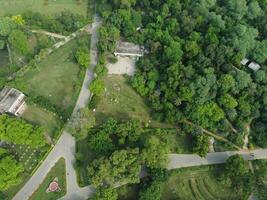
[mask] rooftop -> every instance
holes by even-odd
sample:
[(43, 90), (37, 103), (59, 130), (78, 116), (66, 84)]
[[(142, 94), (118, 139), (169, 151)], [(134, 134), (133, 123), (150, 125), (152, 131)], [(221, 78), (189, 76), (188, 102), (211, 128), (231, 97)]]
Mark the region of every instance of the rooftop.
[(7, 87), (4, 87), (0, 93), (0, 113), (2, 113), (10, 110), (10, 109), (18, 99), (19, 98), (22, 96), (24, 96), (23, 93), (16, 89)]
[(127, 42), (123, 42), (119, 41), (117, 45), (117, 49), (115, 51), (115, 55), (118, 54), (132, 55), (139, 56), (143, 56), (144, 52), (144, 49), (138, 45), (131, 43)]

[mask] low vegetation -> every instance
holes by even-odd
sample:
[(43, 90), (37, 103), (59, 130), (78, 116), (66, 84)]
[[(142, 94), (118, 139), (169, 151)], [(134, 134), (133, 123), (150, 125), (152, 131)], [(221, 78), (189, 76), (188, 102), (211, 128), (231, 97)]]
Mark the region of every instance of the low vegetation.
[(62, 118), (65, 120), (69, 117), (74, 107), (77, 97), (79, 93), (85, 71), (85, 69), (80, 67), (75, 61), (74, 54), (81, 42), (87, 41), (88, 46), (89, 44), (89, 36), (85, 35), (80, 39), (73, 40), (68, 43), (62, 47), (56, 50), (50, 55), (47, 58), (36, 64), (27, 66), (24, 71), (17, 75), (16, 79), (11, 83), (17, 88), (21, 90), (29, 96), (30, 100), (53, 112), (57, 113)]
[[(54, 166), (47, 175), (45, 179), (41, 184), (39, 187), (30, 198), (30, 200), (54, 200), (58, 199), (62, 197), (66, 194), (66, 174), (65, 161), (62, 157), (58, 162), (56, 162)], [(47, 193), (46, 191), (49, 185), (55, 178), (57, 178), (60, 189), (60, 191)]]

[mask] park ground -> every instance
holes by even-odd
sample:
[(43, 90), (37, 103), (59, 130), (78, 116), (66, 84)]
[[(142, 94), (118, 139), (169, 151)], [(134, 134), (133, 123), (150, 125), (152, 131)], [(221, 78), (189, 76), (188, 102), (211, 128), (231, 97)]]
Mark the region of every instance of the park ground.
[[(204, 166), (187, 168), (170, 171), (167, 179), (162, 182), (162, 194), (161, 199), (168, 200), (178, 199), (195, 200), (227, 200), (242, 199), (242, 197), (236, 195), (236, 194), (232, 188), (224, 185), (217, 180), (217, 176), (222, 169), (223, 165), (216, 165), (212, 166)], [(138, 199), (139, 190), (143, 188), (139, 185), (134, 184), (132, 185), (128, 185), (118, 188), (119, 198), (121, 200), (131, 200)]]
[(74, 13), (86, 15), (87, 13), (87, 5), (88, 1), (86, 0), (33, 0), (7, 0), (9, 1), (4, 0), (0, 0), (0, 16), (3, 16), (7, 14), (20, 14), (24, 12), (29, 10), (39, 12), (45, 14), (54, 14), (60, 12), (60, 11), (69, 10)]
[[(47, 175), (45, 179), (39, 187), (34, 193), (31, 197), (30, 200), (54, 200), (58, 199), (66, 194), (66, 171), (65, 162), (64, 158), (61, 158), (50, 171)], [(60, 186), (61, 191), (52, 193), (47, 193), (46, 190), (51, 182), (56, 178), (58, 178), (59, 188)]]
[(131, 118), (135, 118), (140, 120), (144, 125), (147, 124), (151, 127), (166, 128), (171, 128), (172, 126), (166, 123), (162, 123), (158, 121), (153, 120), (150, 115), (151, 111), (147, 105), (144, 99), (138, 94), (134, 90), (129, 83), (129, 77), (121, 75), (108, 75), (104, 77), (105, 89), (105, 93), (101, 96), (96, 108), (95, 112), (95, 116), (97, 120), (98, 125), (105, 121), (108, 117), (113, 117), (120, 120), (127, 120)]

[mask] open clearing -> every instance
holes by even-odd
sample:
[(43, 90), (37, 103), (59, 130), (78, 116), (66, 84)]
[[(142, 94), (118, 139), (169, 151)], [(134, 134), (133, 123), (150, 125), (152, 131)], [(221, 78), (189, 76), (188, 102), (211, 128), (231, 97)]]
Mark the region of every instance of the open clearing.
[(126, 74), (130, 76), (133, 76), (135, 71), (135, 65), (136, 59), (127, 57), (117, 57), (118, 61), (116, 63), (112, 64), (111, 63), (107, 64), (108, 73), (111, 74), (115, 74), (119, 75)]
[[(50, 14), (57, 13), (64, 10), (68, 10), (74, 13), (86, 15), (87, 7), (87, 0), (82, 0), (78, 1), (74, 0), (0, 0), (0, 16), (2, 16), (8, 14), (20, 14), (24, 12), (29, 10), (46, 14)], [(81, 3), (78, 5), (77, 1)]]
[(58, 119), (57, 115), (49, 111), (42, 108), (37, 105), (27, 104), (27, 108), (25, 112), (23, 113), (22, 117), (24, 118), (31, 123), (37, 125), (44, 127), (46, 132), (50, 137), (55, 138), (59, 132), (62, 122)]
[[(65, 160), (62, 158), (61, 158), (50, 171), (43, 182), (35, 192), (30, 199), (31, 200), (54, 200), (58, 199), (66, 194), (66, 177)], [(57, 192), (55, 192), (47, 193), (46, 190), (51, 182), (56, 178), (58, 178), (59, 188), (60, 186), (61, 191)]]
[(223, 169), (219, 166), (213, 166), (208, 166), (194, 167), (181, 169), (174, 171), (163, 185), (163, 190), (162, 199), (167, 200), (176, 199), (199, 200), (225, 200), (244, 199), (236, 194), (232, 188), (227, 187), (216, 180), (216, 174)]
[[(45, 59), (38, 63), (36, 67), (28, 67), (24, 73), (15, 79), (17, 87), (30, 96), (40, 96), (48, 101), (62, 110), (65, 110), (69, 115), (72, 111), (76, 100), (79, 93), (85, 71), (86, 70), (82, 68), (74, 61), (74, 55), (78, 45), (77, 39), (71, 41), (67, 44), (61, 48), (57, 49)], [(89, 36), (84, 36), (88, 37), (89, 40)]]
[(104, 78), (105, 85), (105, 89), (106, 87), (104, 94), (100, 98), (99, 102), (96, 109), (95, 115), (97, 120), (97, 124), (100, 124), (105, 121), (108, 117), (112, 117), (116, 118), (120, 120), (127, 120), (133, 118), (139, 119), (143, 123), (148, 123), (151, 121), (150, 127), (170, 128), (171, 126), (165, 123), (162, 123), (152, 120), (150, 116), (150, 110), (141, 96), (135, 92), (133, 88), (128, 84), (127, 80), (124, 76), (118, 75), (109, 75)]

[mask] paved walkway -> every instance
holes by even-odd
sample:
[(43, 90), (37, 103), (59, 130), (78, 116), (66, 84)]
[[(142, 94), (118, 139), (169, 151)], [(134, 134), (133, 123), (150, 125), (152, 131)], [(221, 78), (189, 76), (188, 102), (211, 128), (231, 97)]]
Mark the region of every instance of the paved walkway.
[(66, 37), (66, 36), (55, 33), (50, 32), (42, 30), (32, 30), (33, 33), (39, 33), (47, 35), (53, 37), (61, 39), (65, 39)]
[[(80, 188), (77, 182), (76, 172), (74, 168), (75, 158), (75, 138), (65, 131), (63, 133), (50, 153), (30, 179), (14, 197), (13, 200), (26, 200), (37, 190), (39, 186), (43, 181), (48, 173), (54, 165), (61, 157), (65, 158), (66, 165), (67, 185), (67, 194), (61, 199), (76, 200), (85, 199), (93, 194), (94, 190), (92, 187)], [(101, 23), (97, 17), (96, 17), (91, 29), (92, 38), (91, 39), (91, 65), (87, 71), (84, 80), (74, 111), (75, 112), (80, 108), (85, 106), (90, 97), (90, 92), (88, 91), (88, 87), (93, 78), (93, 67), (95, 66), (97, 57), (96, 51), (97, 35), (97, 29)]]

